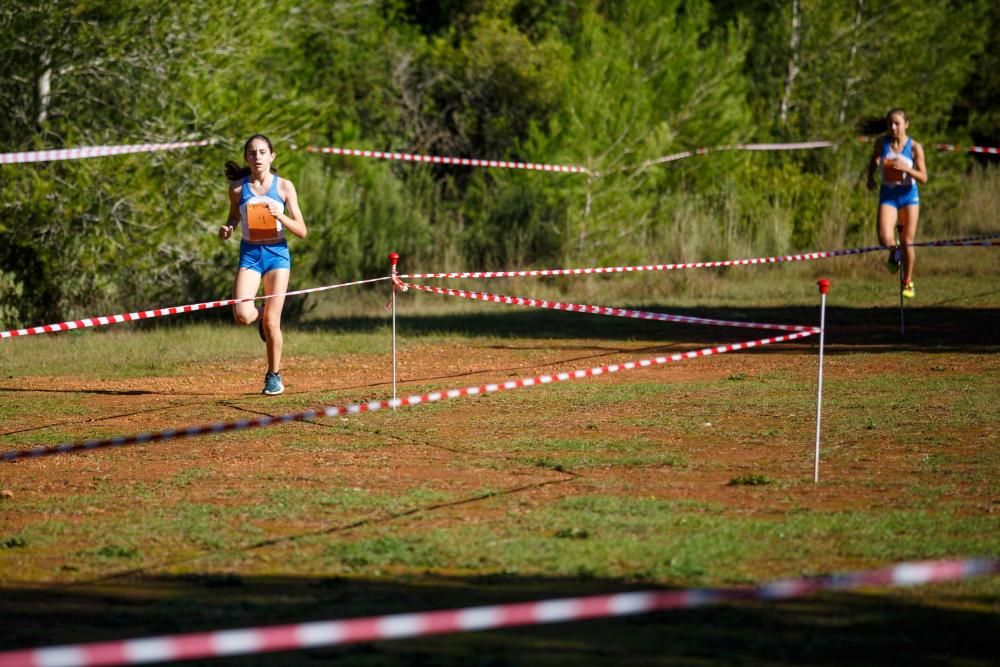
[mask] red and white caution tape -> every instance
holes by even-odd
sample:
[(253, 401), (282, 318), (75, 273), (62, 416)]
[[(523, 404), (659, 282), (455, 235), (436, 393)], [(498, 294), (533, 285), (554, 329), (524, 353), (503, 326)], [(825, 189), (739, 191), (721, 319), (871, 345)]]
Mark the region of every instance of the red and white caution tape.
[[(309, 146), (305, 149), (309, 152), (393, 160), (478, 167), (518, 169), (568, 173), (586, 173), (599, 176), (599, 173), (581, 166), (527, 163), (471, 158), (460, 158), (393, 152)], [(698, 148), (646, 161), (638, 167), (626, 167), (621, 170), (642, 169), (654, 165), (713, 152), (738, 150), (755, 151), (775, 151), (826, 148), (835, 145), (832, 141), (811, 141), (809, 142), (732, 144), (714, 147)]]
[(109, 315), (4, 331), (0, 331), (0, 340), (14, 337), (58, 332), (154, 318), (204, 310), (258, 300), (265, 300), (281, 296), (292, 296), (329, 290), (343, 287), (376, 282), (391, 279), (387, 276), (378, 278), (324, 286), (250, 298), (222, 300), (113, 315)]
[(951, 560), (905, 562), (874, 570), (772, 581), (753, 588), (650, 590), (430, 611), (170, 635), (19, 650), (0, 653), (0, 667), (89, 667), (137, 664), (255, 654), (367, 642), (636, 615), (658, 611), (698, 608), (732, 602), (781, 600), (802, 597), (827, 590), (839, 591), (878, 586), (905, 586), (947, 582), (1000, 572), (1000, 559), (957, 559)]
[(13, 164), (82, 159), (134, 153), (172, 150), (214, 144), (217, 140), (203, 140), (201, 141), (123, 145), (91, 146), (63, 149), (6, 153), (0, 153), (0, 164)]
[[(716, 268), (745, 265), (758, 265), (809, 260), (874, 252), (890, 248), (882, 245), (859, 248), (813, 252), (801, 254), (733, 260), (635, 266), (507, 271), (491, 271), (403, 274), (293, 291), (277, 295), (261, 296), (254, 299), (230, 299), (129, 313), (95, 317), (4, 331), (0, 331), (0, 340), (14, 337), (58, 332), (153, 318), (221, 307), (252, 300), (262, 300), (279, 296), (291, 296), (392, 279), (395, 289), (405, 291), (406, 285), (401, 278), (483, 278), (532, 277), (642, 272), (702, 268)], [(914, 247), (971, 246), (997, 246), (997, 242), (989, 240), (1000, 238), (1000, 233), (969, 238), (913, 243)], [(432, 288), (422, 288), (432, 292)]]
[(490, 278), (535, 277), (644, 272), (704, 268), (717, 268), (742, 265), (758, 265), (810, 260), (831, 257), (866, 253), (887, 249), (881, 245), (872, 247), (781, 256), (744, 259), (628, 266), (563, 269), (522, 270), (508, 271), (488, 271), (400, 274), (400, 278), (416, 279), (414, 278)]
[[(915, 247), (933, 247), (950, 246), (973, 247), (991, 247), (1000, 246), (1000, 241), (995, 240), (991, 241), (983, 240), (985, 241), (961, 241), (949, 243), (918, 243), (908, 244)], [(902, 246), (906, 246), (907, 244), (902, 244)]]
[(772, 151), (793, 150), (812, 149), (833, 147), (835, 142), (824, 140), (817, 141), (782, 143), (760, 143), (738, 144), (731, 146), (725, 148), (732, 150), (763, 151)]
[[(399, 278), (411, 279), (446, 278), (490, 278), (535, 277), (643, 272), (709, 268), (751, 265), (761, 265), (810, 260), (861, 254), (887, 250), (896, 246), (873, 246), (827, 251), (818, 251), (799, 254), (731, 260), (708, 261), (631, 266), (503, 271), (488, 271), (400, 274)], [(998, 244), (987, 240), (1000, 238), (1000, 233), (989, 235), (956, 239), (913, 243), (913, 247), (950, 246), (971, 246), (975, 245), (994, 246)]]
[(535, 277), (642, 272), (725, 267), (747, 265), (760, 265), (809, 260), (866, 253), (889, 249), (885, 246), (871, 246), (869, 247), (829, 251), (822, 251), (782, 256), (727, 260), (611, 267), (599, 267), (564, 269), (523, 270), (511, 271), (490, 271), (400, 274), (400, 278), (486, 278)]
[(835, 142), (823, 140), (817, 141), (785, 143), (767, 143), (733, 144), (710, 147), (697, 148), (645, 161), (637, 167), (627, 167), (623, 169), (644, 169), (648, 167), (705, 154), (717, 152), (738, 150), (753, 151), (777, 151), (828, 148), (834, 146)]
[(389, 152), (328, 147), (306, 146), (308, 152), (403, 161), (478, 167), (514, 169), (567, 173), (591, 173), (586, 167), (571, 165), (561, 165), (515, 162), (502, 160), (451, 157), (394, 152)]
[[(760, 151), (772, 151), (826, 148), (835, 146), (836, 142), (823, 140), (807, 142), (746, 144), (735, 144), (701, 148), (685, 151), (644, 162), (640, 168), (705, 154), (712, 152), (735, 150)], [(1000, 155), (1000, 148), (980, 146), (965, 146), (943, 143), (937, 143), (934, 147), (941, 151), (952, 151)], [(857, 140), (861, 142), (871, 142), (879, 137), (858, 136)]]
[(619, 317), (700, 325), (719, 326), (787, 331), (808, 331), (812, 333), (819, 333), (820, 329), (813, 326), (807, 326), (722, 320), (666, 314), (618, 308), (557, 302), (529, 298), (500, 295), (412, 284), (406, 286), (421, 291), (482, 301), (539, 308)]
[(390, 408), (404, 407), (467, 396), (486, 394), (520, 388), (598, 376), (623, 371), (754, 348), (804, 338), (818, 332), (810, 330), (741, 343), (737, 343), (629, 362), (496, 383), (492, 383), (410, 396), (406, 398), (386, 399), (340, 407), (330, 406), (277, 416), (263, 416), (258, 418), (173, 429), (158, 432), (108, 438), (23, 450), (12, 450), (0, 454), (0, 461), (9, 462), (21, 459), (77, 452), (101, 448), (130, 445), (263, 427), (289, 422), (369, 412)]
[(996, 155), (1000, 154), (1000, 148), (995, 147), (973, 146), (966, 147), (959, 145), (940, 143), (935, 145), (938, 150), (943, 151), (966, 152)]
[[(967, 146), (945, 143), (938, 143), (934, 145), (937, 150), (942, 151), (963, 152), (989, 154), (1000, 154), (1000, 148), (995, 147), (973, 146)], [(860, 136), (856, 138), (862, 142), (872, 142), (885, 135), (878, 135), (874, 136)]]

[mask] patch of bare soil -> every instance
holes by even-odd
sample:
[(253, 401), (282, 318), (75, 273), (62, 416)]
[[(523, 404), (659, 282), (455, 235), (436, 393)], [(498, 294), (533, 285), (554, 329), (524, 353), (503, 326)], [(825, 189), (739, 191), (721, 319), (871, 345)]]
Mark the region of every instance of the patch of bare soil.
[[(240, 503), (246, 494), (267, 493), (269, 479), (306, 490), (330, 484), (388, 495), (429, 487), (461, 501), (459, 510), (442, 502), (428, 522), (477, 521), (477, 513), (496, 513), (496, 505), (476, 501), (497, 492), (518, 493), (523, 504), (543, 504), (567, 495), (605, 493), (693, 501), (748, 514), (782, 513), (792, 509), (854, 509), (900, 503), (914, 487), (947, 485), (949, 501), (966, 503), (971, 511), (994, 511), (985, 486), (960, 473), (994, 437), (985, 424), (935, 434), (948, 442), (950, 459), (968, 459), (943, 471), (927, 464), (920, 447), (885, 432), (838, 434), (823, 443), (822, 484), (812, 484), (814, 414), (755, 407), (736, 403), (708, 418), (691, 411), (683, 428), (672, 432), (643, 424), (656, 415), (704, 399), (697, 388), (676, 396), (677, 405), (651, 406), (640, 401), (624, 402), (613, 409), (553, 411), (542, 420), (525, 418), (524, 408), (489, 397), (455, 399), (436, 409), (409, 406), (403, 427), (393, 427), (394, 416), (359, 415), (269, 429), (23, 461), (0, 467), (0, 489), (8, 489), (5, 506), (83, 493), (110, 479), (135, 484), (171, 478), (193, 467), (211, 472), (172, 492), (190, 499)], [(81, 399), (85, 413), (77, 417), (36, 415), (35, 424), (3, 428), (5, 444), (55, 430), (68, 440), (101, 434), (129, 434), (292, 411), (329, 403), (333, 391), (341, 404), (388, 396), (391, 390), (389, 361), (377, 366), (370, 357), (346, 355), (327, 359), (287, 359), (285, 373), (288, 389), (281, 410), (258, 392), (259, 379), (253, 369), (232, 369), (231, 365), (200, 367), (196, 376), (81, 381), (70, 376), (19, 380), (16, 388), (24, 397), (72, 394)], [(407, 396), (411, 387), (455, 388), (650, 357), (678, 350), (635, 343), (522, 341), (515, 345), (413, 345), (399, 359), (400, 396)], [(707, 389), (726, 378), (796, 373), (808, 392), (815, 392), (816, 350), (806, 345), (788, 345), (765, 352), (728, 354), (578, 380), (606, 387), (639, 382), (669, 383), (700, 382)], [(618, 441), (642, 439), (675, 454), (677, 460), (655, 465), (601, 465), (599, 453), (586, 466), (541, 466), (531, 461), (539, 452), (511, 451), (506, 444), (528, 438), (592, 438), (603, 435)], [(828, 360), (827, 379), (845, 379), (887, 372), (889, 361), (881, 354)], [(937, 373), (978, 373), (983, 362), (957, 354), (909, 361), (935, 368)], [(735, 477), (760, 476), (772, 483), (765, 486), (730, 484)], [(8, 528), (15, 530), (30, 514), (7, 514)], [(791, 425), (793, 437), (769, 435), (776, 425)], [(315, 521), (283, 529), (322, 530), (326, 524)], [(284, 445), (301, 436), (317, 443), (306, 448)], [(220, 486), (241, 485), (239, 494), (220, 497)], [(544, 386), (514, 390), (545, 393)], [(933, 413), (925, 427), (933, 430)]]
[[(365, 414), (302, 421), (266, 428), (0, 464), (0, 538), (28, 534), (34, 526), (50, 526), (56, 537), (31, 544), (30, 558), (17, 558), (17, 543), (0, 556), (1, 618), (7, 613), (9, 648), (477, 604), (621, 590), (629, 582), (523, 578), (441, 571), (425, 578), (387, 569), (374, 581), (331, 578), (322, 561), (325, 544), (347, 542), (384, 526), (403, 534), (511, 519), (573, 496), (613, 495), (690, 502), (721, 515), (781, 518), (800, 511), (899, 509), (941, 501), (969, 515), (1000, 510), (989, 462), (996, 445), (995, 422), (942, 427), (955, 402), (932, 394), (916, 417), (889, 429), (894, 396), (845, 396), (854, 382), (900, 371), (926, 379), (996, 376), (1000, 363), (991, 348), (935, 350), (933, 354), (885, 355), (893, 347), (847, 340), (828, 347), (821, 483), (812, 482), (817, 354), (812, 342), (720, 355), (570, 381), (593, 386), (591, 402), (546, 386)], [(986, 664), (995, 651), (978, 643), (996, 612), (995, 598), (963, 595), (960, 583), (910, 603), (905, 595), (821, 597), (789, 608), (764, 603), (741, 616), (738, 608), (663, 621), (658, 615), (406, 643), (380, 643), (351, 652), (295, 652), (264, 657), (262, 664), (300, 664), (307, 659), (362, 664), (468, 664), (508, 655), (512, 664), (538, 664), (539, 649), (574, 642), (579, 648), (548, 664), (622, 664), (644, 654), (643, 664), (677, 664), (670, 656), (687, 655), (707, 664), (731, 664), (733, 660), (703, 660), (707, 647), (723, 646), (741, 662), (841, 664), (906, 655), (920, 659), (971, 646), (969, 664)], [(0, 426), (3, 450), (111, 435), (125, 435), (386, 398), (392, 391), (389, 359), (347, 354), (328, 358), (286, 358), (286, 394), (276, 399), (260, 396), (260, 367), (219, 362), (176, 377), (92, 381), (68, 376), (7, 380), (0, 390), (17, 396), (27, 408)], [(520, 338), (506, 343), (410, 344), (399, 355), (399, 395), (466, 387), (654, 357), (701, 347), (695, 343), (660, 345), (651, 342)], [(135, 521), (166, 522), (190, 510), (218, 509), (209, 522), (192, 515), (184, 539), (143, 534), (142, 556), (102, 560), (101, 549), (128, 549), (129, 544), (103, 542), (100, 532)], [(816, 653), (788, 653), (788, 647), (811, 646), (803, 637), (831, 636), (847, 619), (861, 619)], [(754, 562), (749, 576), (761, 579), (786, 575), (788, 563)], [(860, 415), (870, 400), (884, 405), (873, 425)], [(652, 402), (631, 386), (672, 388)], [(761, 637), (773, 637), (776, 627), (785, 629), (772, 650), (760, 650)], [(214, 534), (236, 548), (212, 548)], [(767, 480), (764, 485), (732, 484), (736, 479)], [(831, 560), (838, 570), (863, 565)], [(609, 635), (620, 653), (608, 653)]]

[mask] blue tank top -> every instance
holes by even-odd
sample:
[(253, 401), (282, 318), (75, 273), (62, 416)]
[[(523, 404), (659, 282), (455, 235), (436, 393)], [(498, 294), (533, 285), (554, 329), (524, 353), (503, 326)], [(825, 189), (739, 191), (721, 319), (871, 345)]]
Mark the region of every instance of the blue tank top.
[(914, 186), (915, 184), (911, 175), (898, 171), (885, 164), (886, 160), (899, 160), (912, 169), (913, 161), (912, 138), (908, 137), (901, 151), (897, 153), (891, 149), (891, 139), (888, 139), (883, 143), (881, 155), (882, 173), (882, 184), (892, 186)]
[(271, 200), (281, 205), (281, 212), (285, 211), (285, 203), (278, 190), (279, 176), (273, 175), (271, 184), (266, 194), (259, 195), (253, 192), (249, 183), (249, 175), (243, 178), (239, 205), (241, 220), (241, 228), (243, 240), (252, 243), (271, 243), (283, 241), (285, 237), (282, 223), (271, 214), (267, 205)]

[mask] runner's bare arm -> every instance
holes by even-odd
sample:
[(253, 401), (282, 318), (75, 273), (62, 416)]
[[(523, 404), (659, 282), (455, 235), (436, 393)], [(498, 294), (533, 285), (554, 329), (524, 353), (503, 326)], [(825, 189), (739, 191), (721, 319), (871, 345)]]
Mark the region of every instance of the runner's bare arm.
[(922, 145), (915, 141), (912, 142), (914, 160), (913, 166), (908, 168), (904, 166), (897, 166), (898, 169), (907, 173), (916, 181), (921, 184), (927, 184), (928, 177), (925, 160), (925, 153)]
[(297, 201), (297, 193), (293, 183), (287, 179), (283, 179), (279, 185), (279, 192), (284, 200), (288, 214), (281, 213), (277, 206), (273, 207), (271, 212), (279, 219), (287, 230), (301, 238), (305, 238), (307, 234), (307, 228)]
[(879, 165), (883, 144), (884, 138), (880, 136), (874, 143), (872, 156), (868, 164), (867, 179), (867, 186), (869, 190), (874, 190), (877, 185), (875, 178), (874, 179), (875, 172)]
[(229, 193), (230, 209), (227, 223), (219, 228), (218, 233), (220, 239), (227, 240), (231, 237), (235, 227), (240, 222), (239, 203), (240, 187), (236, 186), (232, 183), (229, 184)]

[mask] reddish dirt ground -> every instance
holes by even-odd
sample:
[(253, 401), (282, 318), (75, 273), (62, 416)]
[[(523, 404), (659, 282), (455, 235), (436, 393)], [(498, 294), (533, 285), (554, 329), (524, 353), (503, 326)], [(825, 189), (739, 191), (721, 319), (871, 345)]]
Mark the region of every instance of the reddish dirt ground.
[[(822, 483), (812, 484), (817, 348), (807, 343), (685, 361), (568, 383), (593, 385), (594, 396), (622, 392), (613, 402), (550, 402), (554, 388), (539, 387), (375, 413), (0, 465), (4, 534), (15, 534), (39, 521), (126, 523), (130, 507), (77, 501), (114, 487), (114, 497), (138, 499), (152, 487), (155, 502), (170, 509), (185, 501), (226, 508), (267, 501), (272, 490), (356, 489), (388, 499), (430, 487), (446, 499), (356, 513), (260, 519), (239, 554), (189, 547), (147, 560), (66, 567), (67, 556), (95, 545), (61, 537), (52, 548), (39, 548), (16, 570), (0, 566), (0, 620), (16, 630), (0, 646), (16, 647), (508, 601), (621, 590), (629, 582), (564, 578), (482, 578), (470, 572), (438, 572), (427, 576), (385, 569), (380, 580), (327, 577), (321, 566), (288, 566), (303, 537), (331, 535), (346, 541), (384, 525), (396, 534), (499, 521), (573, 496), (614, 495), (700, 502), (722, 515), (781, 518), (797, 511), (892, 509), (927, 503), (928, 488), (966, 515), (994, 514), (1000, 506), (993, 474), (981, 468), (995, 459), (996, 421), (941, 426), (954, 405), (930, 391), (917, 418), (896, 431), (886, 428), (893, 399), (886, 396), (875, 428), (866, 428), (868, 396), (851, 396), (851, 381), (900, 371), (929, 379), (997, 376), (1000, 364), (990, 345), (926, 354), (889, 355), (877, 341), (869, 345), (833, 344), (827, 350)], [(956, 587), (911, 595), (821, 597), (794, 605), (754, 605), (713, 612), (599, 622), (433, 640), (383, 643), (344, 651), (292, 652), (234, 664), (298, 664), (335, 659), (344, 664), (538, 664), (623, 664), (639, 655), (643, 664), (733, 664), (733, 660), (781, 665), (904, 661), (928, 665), (962, 645), (967, 664), (987, 664), (994, 651), (980, 642), (996, 613), (996, 597)], [(5, 450), (34, 442), (136, 433), (385, 398), (391, 393), (390, 370), (384, 357), (345, 355), (323, 359), (287, 357), (285, 371), (288, 392), (277, 400), (260, 396), (257, 363), (203, 365), (187, 376), (95, 380), (66, 377), (7, 379), (0, 388), (41, 406), (0, 425)], [(400, 396), (657, 356), (696, 347), (602, 340), (518, 339), (510, 343), (414, 344), (400, 350)], [(660, 464), (620, 465), (614, 447), (587, 453), (599, 461), (580, 466), (537, 466), (547, 440), (590, 441), (596, 438), (614, 444), (635, 441), (666, 456)], [(758, 580), (787, 575), (788, 563), (755, 561), (745, 575)], [(627, 391), (632, 385), (679, 387), (658, 405)], [(75, 407), (52, 419), (44, 417), (44, 401), (64, 398)], [(749, 475), (767, 476), (768, 486), (730, 485), (731, 479)], [(768, 381), (795, 401), (764, 400)], [(824, 565), (845, 571), (863, 564), (831, 557)], [(193, 470), (200, 471), (184, 484), (175, 482)], [(825, 644), (810, 644), (821, 628)]]
[[(491, 470), (479, 464), (492, 458), (510, 459), (505, 443), (532, 434), (517, 426), (520, 407), (488, 397), (454, 399), (431, 414), (426, 406), (409, 407), (402, 430), (391, 434), (393, 415), (358, 415), (336, 419), (377, 423), (382, 444), (355, 450), (338, 448), (358, 437), (358, 430), (326, 434), (328, 449), (285, 450), (268, 429), (245, 431), (221, 444), (215, 436), (20, 462), (0, 468), (0, 486), (12, 489), (11, 504), (91, 488), (96, 480), (123, 475), (134, 482), (164, 479), (193, 464), (232, 479), (268, 473), (304, 486), (323, 483), (316, 471), (373, 492), (395, 493), (429, 483), (456, 496), (483, 488), (521, 489), (522, 503), (545, 503), (557, 496), (602, 492), (703, 502), (746, 513), (779, 513), (791, 508), (848, 509), (899, 502), (898, 492), (923, 481), (937, 483), (910, 442), (878, 432), (836, 435), (826, 443), (821, 485), (812, 485), (814, 413), (791, 414), (736, 404), (711, 418), (689, 409), (683, 430), (671, 433), (641, 423), (662, 410), (679, 410), (679, 405), (651, 406), (640, 401), (626, 401), (609, 410), (556, 412), (528, 426), (543, 435), (565, 439), (600, 434), (619, 440), (642, 437), (683, 455), (684, 465), (628, 466), (588, 466), (582, 470), (553, 470), (525, 465)], [(389, 395), (389, 368), (365, 358), (346, 356), (327, 359), (287, 359), (285, 377), (295, 406), (277, 410), (257, 394), (257, 377), (227, 364), (199, 368), (197, 376), (82, 381), (73, 377), (27, 378), (11, 383), (25, 396), (80, 395), (86, 415), (79, 418), (27, 416), (4, 423), (5, 440), (54, 429), (71, 437), (75, 433), (129, 434), (299, 410), (320, 405), (365, 401)], [(665, 349), (624, 342), (610, 353), (607, 343), (582, 341), (563, 343), (521, 341), (515, 346), (413, 346), (400, 354), (399, 396), (407, 396), (416, 387), (452, 388), (655, 356)], [(803, 392), (815, 393), (816, 354), (805, 345), (792, 345), (757, 353), (733, 353), (581, 380), (607, 387), (645, 382), (666, 383), (701, 382), (711, 394), (712, 384), (737, 375), (751, 378), (791, 372), (802, 374)], [(949, 455), (972, 462), (995, 435), (985, 423), (935, 435), (949, 443)], [(873, 354), (844, 360), (828, 355), (825, 376), (829, 382), (885, 372), (892, 361)], [(909, 359), (910, 372), (964, 374), (984, 372), (981, 356), (952, 355)], [(955, 484), (950, 499), (967, 503), (970, 511), (993, 511), (995, 506), (981, 483)], [(753, 474), (794, 485), (783, 498), (753, 486), (728, 485), (733, 478)], [(763, 436), (778, 423), (794, 423), (795, 439)], [(202, 490), (196, 482), (184, 491), (193, 498), (217, 496), (211, 486)], [(463, 520), (475, 520), (476, 511), (492, 511), (466, 502), (460, 509)], [(679, 403), (697, 403), (703, 398), (695, 388), (676, 397)], [(545, 387), (514, 390), (535, 400)], [(321, 433), (332, 420), (313, 420), (312, 432)], [(489, 429), (485, 436), (476, 431), (486, 415)], [(960, 479), (962, 465), (952, 465), (949, 475)], [(435, 521), (447, 521), (447, 510), (434, 512)], [(31, 485), (22, 484), (25, 471), (31, 470)], [(466, 466), (449, 465), (462, 460), (476, 461)], [(923, 430), (934, 428), (932, 413)]]

